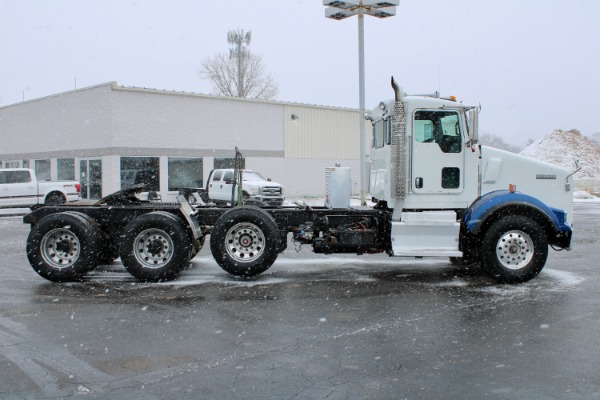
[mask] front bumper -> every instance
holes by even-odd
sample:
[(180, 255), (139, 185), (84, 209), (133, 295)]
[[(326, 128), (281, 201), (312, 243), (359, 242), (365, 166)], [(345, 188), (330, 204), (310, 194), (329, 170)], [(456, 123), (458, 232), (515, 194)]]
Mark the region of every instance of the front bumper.
[(557, 247), (563, 249), (570, 250), (571, 248), (570, 246), (572, 238), (572, 230), (568, 230), (560, 231), (556, 233), (553, 237), (549, 238), (549, 241), (552, 246)]

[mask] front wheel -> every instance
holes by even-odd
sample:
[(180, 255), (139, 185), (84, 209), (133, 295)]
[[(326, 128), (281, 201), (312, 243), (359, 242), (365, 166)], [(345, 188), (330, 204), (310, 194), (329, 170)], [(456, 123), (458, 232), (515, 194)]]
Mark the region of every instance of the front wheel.
[(502, 218), (494, 223), (485, 235), (482, 244), (482, 268), (497, 281), (503, 283), (518, 283), (525, 282), (537, 276), (544, 266), (548, 255), (548, 243), (546, 234), (538, 224), (529, 218), (518, 215), (510, 215)]
[(158, 281), (174, 279), (188, 263), (192, 249), (192, 243), (181, 220), (168, 212), (157, 211), (142, 215), (130, 222), (125, 228), (121, 236), (120, 256), (123, 263), (128, 272), (141, 281)]
[(269, 214), (257, 207), (249, 206), (243, 206), (232, 209), (221, 216), (215, 224), (211, 236), (210, 244), (213, 256), (219, 265), (227, 272), (234, 275), (248, 277), (257, 275), (267, 270), (275, 261), (279, 252), (280, 244), (280, 237), (277, 225)]

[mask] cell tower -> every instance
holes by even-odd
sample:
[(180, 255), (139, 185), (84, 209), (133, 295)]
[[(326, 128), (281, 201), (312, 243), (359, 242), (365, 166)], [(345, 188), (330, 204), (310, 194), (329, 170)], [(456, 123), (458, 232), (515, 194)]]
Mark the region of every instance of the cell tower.
[(228, 33), (228, 41), (231, 47), (230, 50), (230, 58), (237, 58), (238, 70), (238, 82), (237, 80), (238, 97), (244, 97), (244, 82), (243, 80), (244, 76), (242, 66), (244, 57), (249, 53), (246, 47), (250, 44), (251, 38), (251, 30), (246, 33), (243, 30), (239, 29), (235, 31), (231, 30)]

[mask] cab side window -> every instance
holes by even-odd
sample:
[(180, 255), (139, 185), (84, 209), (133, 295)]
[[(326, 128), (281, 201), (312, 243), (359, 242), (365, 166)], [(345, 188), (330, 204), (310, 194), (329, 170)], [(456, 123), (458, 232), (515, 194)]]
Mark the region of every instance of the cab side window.
[(220, 180), (222, 175), (222, 171), (215, 171), (212, 176), (212, 181), (218, 181)]
[(462, 150), (462, 137), (461, 133), (458, 113), (451, 111), (418, 111), (414, 113), (413, 130), (414, 139), (416, 142), (437, 144), (443, 153), (460, 153)]
[(379, 120), (373, 124), (373, 137), (372, 148), (382, 148), (386, 144), (391, 144), (391, 124), (389, 119), (387, 120)]
[(223, 181), (227, 181), (228, 179), (232, 180), (233, 178), (233, 171), (225, 171), (224, 175), (223, 176)]

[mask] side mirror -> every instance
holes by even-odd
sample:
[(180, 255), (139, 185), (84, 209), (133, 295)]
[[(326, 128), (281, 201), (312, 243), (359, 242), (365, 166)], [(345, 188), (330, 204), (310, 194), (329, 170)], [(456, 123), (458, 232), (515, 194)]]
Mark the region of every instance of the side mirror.
[(468, 121), (470, 129), (469, 136), (470, 134), (469, 140), (471, 145), (478, 143), (478, 119), (479, 113), (481, 109), (481, 105), (468, 111)]
[(271, 178), (267, 178), (267, 181), (271, 182)]

